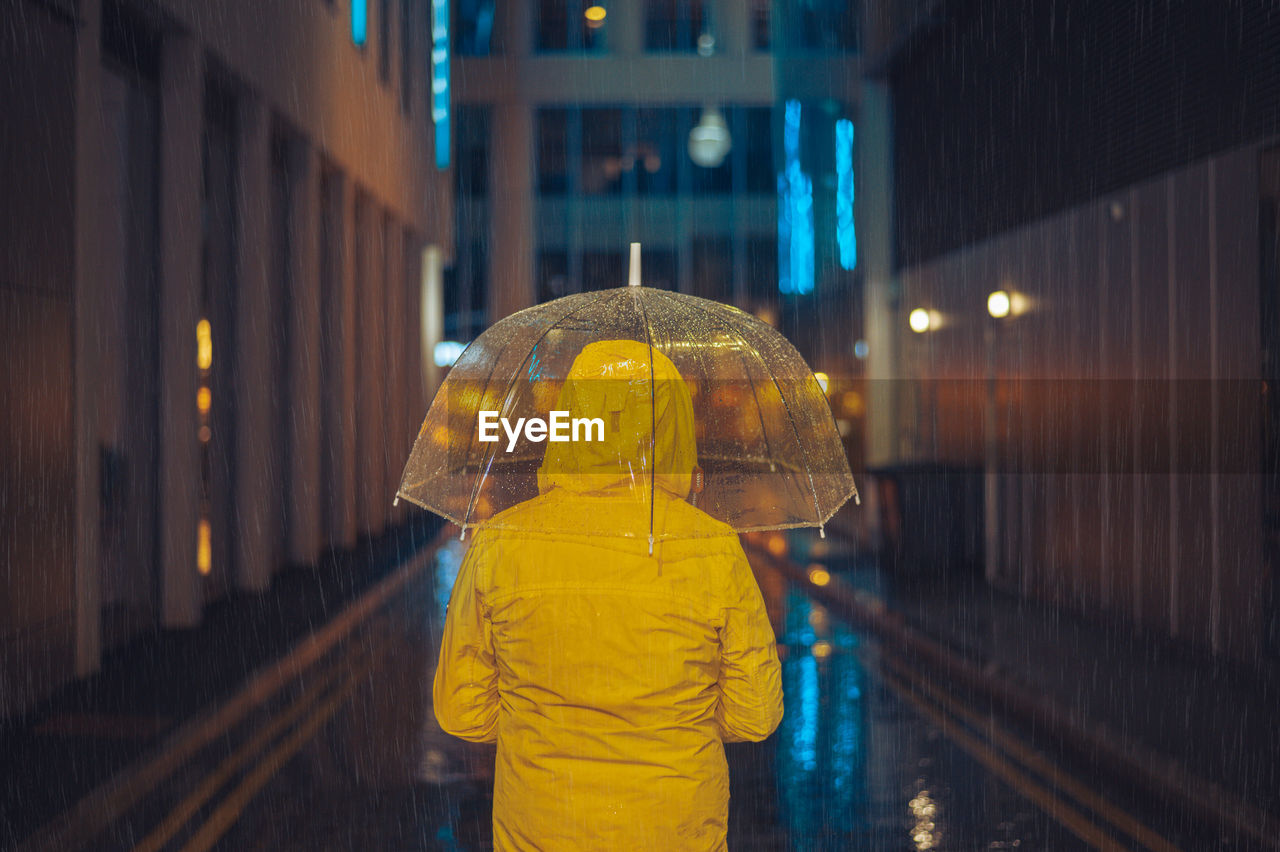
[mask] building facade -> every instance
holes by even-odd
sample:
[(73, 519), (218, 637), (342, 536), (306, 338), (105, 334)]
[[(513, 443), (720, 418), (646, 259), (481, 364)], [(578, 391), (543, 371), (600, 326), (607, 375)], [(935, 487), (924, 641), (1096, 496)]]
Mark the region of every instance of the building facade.
[[(863, 278), (854, 256), (854, 191), (864, 110), (860, 67), (862, 4), (699, 0), (577, 4), (554, 0), (508, 4), (463, 0), (455, 3), (455, 94), (458, 105), (456, 269), (445, 334), (466, 341), (486, 324), (525, 306), (573, 292), (622, 286), (629, 242), (642, 242), (645, 284), (722, 300), (759, 313), (788, 331), (824, 306), (849, 320), (827, 351), (843, 350), (850, 361), (861, 322), (855, 315)], [(789, 218), (784, 182), (791, 161), (811, 209), (796, 226), (796, 271), (791, 273), (789, 252), (780, 250), (780, 221)], [(690, 133), (712, 126), (726, 130), (731, 144), (723, 156), (698, 163), (690, 149)], [(847, 202), (844, 231), (838, 225), (837, 204)]]
[[(892, 376), (904, 390), (895, 410), (903, 458), (985, 471), (986, 579), (1013, 593), (1073, 608), (1167, 637), (1194, 649), (1246, 664), (1276, 650), (1276, 430), (1273, 397), (1277, 313), (1276, 206), (1280, 101), (1276, 51), (1280, 19), (1271, 3), (1193, 4), (1079, 2), (1051, 5), (984, 2), (931, 7), (903, 32), (884, 63), (893, 97), (897, 268), (895, 316), (902, 356)], [(987, 296), (997, 290), (1010, 296), (989, 313)], [(910, 311), (931, 319), (908, 332)]]
[(3, 428), (4, 555), (0, 576), (0, 716), (19, 712), (66, 679), (95, 671), (105, 650), (145, 630), (194, 626), (207, 604), (235, 591), (261, 591), (284, 565), (315, 563), (331, 547), (347, 547), (398, 520), (390, 504), (433, 381), (423, 329), (439, 328), (439, 268), (452, 249), (452, 177), (436, 167), (431, 101), (429, 8), (414, 2), (319, 0), (313, 4), (106, 0), (5, 0), (0, 9), (0, 102), (4, 103), (0, 307), (10, 358), (0, 389), (7, 413)]

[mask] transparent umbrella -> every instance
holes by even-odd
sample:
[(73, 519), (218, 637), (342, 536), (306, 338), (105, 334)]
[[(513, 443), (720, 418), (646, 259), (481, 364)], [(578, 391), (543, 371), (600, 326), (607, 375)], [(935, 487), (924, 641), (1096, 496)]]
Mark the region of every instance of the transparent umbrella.
[[(825, 395), (803, 358), (779, 332), (748, 313), (711, 300), (639, 286), (638, 246), (633, 245), (631, 283), (624, 287), (572, 295), (520, 311), (494, 324), (461, 353), (432, 402), (405, 468), (397, 496), (439, 514), (466, 530), (480, 525), (519, 529), (523, 518), (540, 517), (538, 532), (608, 534), (657, 538), (675, 534), (654, 523), (655, 507), (675, 495), (740, 532), (824, 525), (857, 490)], [(648, 511), (610, 513), (623, 529), (596, 518), (566, 517), (563, 530), (546, 530), (544, 517), (514, 509), (560, 485), (646, 504)]]

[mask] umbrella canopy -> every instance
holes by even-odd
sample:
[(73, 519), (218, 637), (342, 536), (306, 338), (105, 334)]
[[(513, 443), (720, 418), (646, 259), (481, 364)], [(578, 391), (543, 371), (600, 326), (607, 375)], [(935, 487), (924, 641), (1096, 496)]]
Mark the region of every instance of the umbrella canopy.
[(508, 510), (559, 487), (648, 505), (648, 511), (614, 513), (622, 528), (609, 528), (610, 518), (574, 518), (564, 522), (572, 529), (537, 531), (654, 537), (654, 504), (682, 497), (739, 532), (823, 525), (857, 490), (823, 390), (795, 348), (773, 328), (740, 309), (688, 295), (635, 286), (570, 295), (516, 313), (491, 326), (460, 355), (432, 403), (407, 464), (397, 496), (444, 516), (465, 529), (481, 525), (516, 528), (531, 514)]

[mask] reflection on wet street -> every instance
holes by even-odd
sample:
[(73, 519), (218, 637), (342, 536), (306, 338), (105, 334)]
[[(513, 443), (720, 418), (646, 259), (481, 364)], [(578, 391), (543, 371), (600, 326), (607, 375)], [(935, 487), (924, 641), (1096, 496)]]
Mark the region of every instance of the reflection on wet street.
[[(122, 848), (247, 849), (345, 849), (464, 850), (489, 848), (494, 747), (469, 744), (441, 733), (432, 714), (429, 693), (445, 606), (465, 546), (454, 540), (429, 557), (412, 581), (363, 629), (247, 725), (237, 745), (194, 764), (173, 786), (172, 796), (137, 817), (136, 828), (116, 835)], [(727, 746), (732, 777), (729, 847), (742, 850), (1076, 849), (1089, 845), (954, 740), (966, 736), (935, 707), (906, 687), (902, 675), (881, 673), (880, 649), (778, 574), (764, 567), (757, 568), (782, 657), (786, 713), (778, 731), (764, 743)], [(847, 582), (875, 582), (854, 572), (842, 575)]]

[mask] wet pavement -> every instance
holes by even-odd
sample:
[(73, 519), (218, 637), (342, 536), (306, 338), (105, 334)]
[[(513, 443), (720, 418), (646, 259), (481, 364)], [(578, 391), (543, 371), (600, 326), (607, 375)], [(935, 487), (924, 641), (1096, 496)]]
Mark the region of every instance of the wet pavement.
[[(779, 640), (786, 710), (778, 731), (763, 743), (726, 746), (731, 775), (729, 848), (736, 850), (1204, 849), (1217, 846), (1201, 828), (1125, 791), (1123, 783), (1097, 777), (1091, 769), (1040, 747), (1033, 732), (1018, 729), (920, 671), (869, 635), (851, 628), (810, 596), (810, 591), (764, 563), (756, 569)], [(431, 711), (430, 688), (445, 605), (465, 547), (453, 539), (438, 551), (422, 553), (372, 591), (383, 596), (332, 643), (284, 667), (279, 684), (192, 741), (169, 740), (183, 754), (161, 770), (134, 773), (132, 795), (97, 802), (115, 816), (79, 848), (153, 850), (468, 850), (489, 848), (494, 747), (466, 743), (441, 733)], [(834, 579), (881, 595), (879, 575), (833, 555)]]

